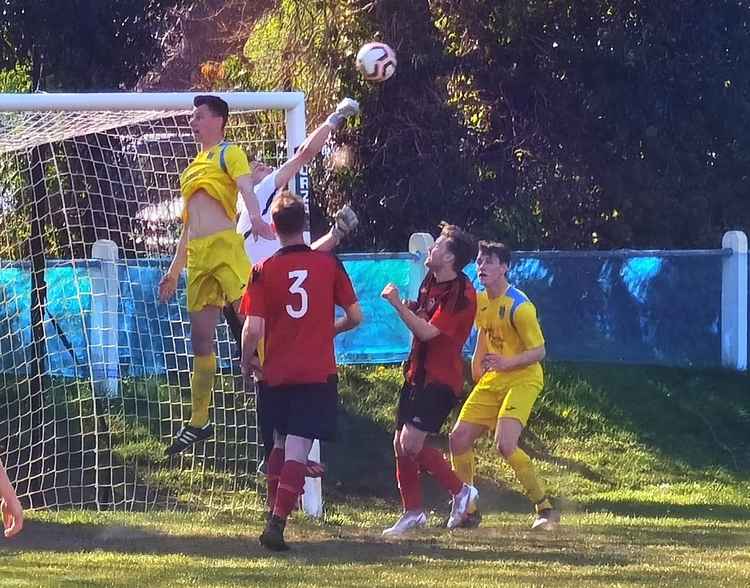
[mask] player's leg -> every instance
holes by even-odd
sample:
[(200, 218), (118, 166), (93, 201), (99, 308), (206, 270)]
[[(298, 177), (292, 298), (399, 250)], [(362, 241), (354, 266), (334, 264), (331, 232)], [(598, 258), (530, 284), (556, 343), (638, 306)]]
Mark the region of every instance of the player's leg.
[[(455, 426), (450, 437), (451, 461), (453, 468), (457, 475), (465, 484), (474, 486), (475, 458), (473, 449), (475, 440), (487, 431), (494, 429), (500, 404), (502, 392), (493, 374), (486, 374), (477, 383), (463, 405)], [(476, 501), (472, 501), (468, 508), (467, 515), (457, 526), (468, 528), (477, 527), (481, 521), (481, 515)]]
[(419, 431), (412, 435), (407, 432), (407, 425), (403, 425), (395, 432), (393, 444), (396, 463), (396, 478), (402, 501), (403, 513), (394, 524), (383, 531), (383, 536), (398, 536), (416, 528), (422, 527), (426, 524), (427, 518), (424, 511), (419, 465), (412, 454), (408, 452), (404, 445), (409, 443), (413, 446), (423, 444), (423, 439), (419, 442)]
[[(270, 403), (269, 399), (265, 398), (266, 388), (263, 382), (257, 380), (254, 375), (246, 379), (246, 386), (250, 385), (250, 391), (255, 395), (256, 417), (256, 429), (258, 433), (258, 439), (262, 444), (262, 452), (258, 466), (258, 471), (264, 473), (268, 472), (268, 461), (274, 446), (274, 433), (269, 411), (267, 408)], [(239, 299), (230, 304), (226, 304), (223, 309), (223, 314), (236, 342), (241, 357), (242, 328), (246, 317), (239, 311), (240, 301)], [(258, 345), (257, 354), (262, 365), (263, 338)]]
[(541, 389), (541, 385), (536, 382), (519, 382), (511, 385), (499, 412), (495, 436), (495, 445), (498, 452), (510, 465), (528, 497), (533, 504), (537, 515), (532, 527), (547, 529), (556, 526), (560, 519), (559, 512), (554, 507), (546, 492), (543, 482), (538, 476), (529, 456), (517, 445), (534, 403)]
[[(420, 426), (424, 426), (428, 431), (416, 427), (409, 423), (405, 427), (401, 437), (401, 444), (404, 449), (417, 463), (420, 468), (430, 474), (452, 497), (452, 508), (449, 520), (449, 528), (456, 527), (454, 521), (463, 520), (470, 503), (477, 498), (478, 492), (473, 486), (463, 483), (454, 472), (450, 464), (441, 451), (424, 443), (428, 434), (437, 434), (450, 411), (449, 408), (432, 412), (424, 411)], [(429, 394), (429, 387), (424, 389), (423, 394)], [(448, 389), (447, 394), (453, 394)]]
[(466, 483), (473, 484), (475, 463), (473, 448), (475, 440), (485, 432), (494, 428), (501, 402), (498, 398), (500, 392), (497, 383), (491, 374), (486, 374), (478, 381), (465, 401), (450, 436), (451, 459), (454, 469), (461, 480)]
[(307, 457), (312, 446), (314, 440), (289, 434), (285, 437), (284, 448), (284, 461), (278, 480), (272, 513), (260, 538), (260, 543), (265, 547), (274, 551), (284, 551), (290, 549), (284, 539), (284, 534), (287, 518), (294, 508), (303, 489), (304, 485)]
[[(449, 463), (440, 451), (424, 443), (428, 435), (438, 433), (455, 404), (455, 398), (451, 390), (444, 386), (428, 385), (422, 388), (404, 386), (399, 407), (399, 419), (403, 424), (396, 449), (401, 451), (401, 456), (397, 455), (406, 464), (414, 461), (418, 467), (431, 474), (435, 480), (453, 496), (452, 517), (460, 515), (462, 517), (471, 500), (476, 499), (477, 491), (473, 486), (463, 484), (453, 471)], [(398, 523), (385, 532), (387, 534), (397, 534), (405, 526)]]
[(475, 473), (475, 459), (473, 449), (475, 441), (489, 429), (486, 426), (462, 420), (460, 418), (456, 422), (453, 429), (450, 434), (449, 443), (451, 454), (451, 463), (456, 474), (462, 482), (473, 485)]
[[(450, 435), (451, 464), (456, 475), (463, 483), (471, 486), (475, 486), (475, 459), (473, 449), (475, 441), (489, 429), (485, 426), (458, 419)], [(458, 526), (465, 528), (475, 528), (480, 525), (482, 516), (475, 499), (468, 506), (466, 515)]]
[[(462, 482), (452, 469), (450, 462), (441, 451), (431, 446), (423, 444), (421, 450), (415, 454), (415, 458), (421, 468), (429, 473), (452, 497), (452, 506), (448, 524), (448, 528), (454, 528), (465, 516), (471, 502), (477, 500), (478, 492), (474, 486)], [(421, 392), (416, 397), (416, 417), (412, 419), (410, 425), (421, 432), (434, 435), (439, 433), (456, 404), (456, 398), (452, 390), (447, 386), (435, 384), (427, 384)]]
[[(383, 531), (383, 536), (396, 536), (418, 527), (424, 526), (426, 518), (423, 508), (423, 500), (419, 466), (413, 456), (408, 453), (403, 446), (401, 439), (407, 422), (414, 416), (414, 400), (417, 390), (405, 382), (400, 392), (396, 415), (396, 429), (394, 435), (393, 444), (396, 467), (396, 480), (402, 500), (403, 512), (401, 516), (394, 524)], [(415, 439), (410, 436), (409, 441), (414, 443)]]
[(266, 477), (267, 493), (267, 520), (273, 512), (280, 478), (286, 457), (285, 447), (286, 437), (278, 432), (274, 431), (272, 426), (273, 445), (267, 457), (267, 473)]
[(215, 306), (206, 306), (200, 310), (190, 313), (191, 335), (191, 341), (194, 355), (193, 362), (193, 370), (191, 378), (191, 419), (178, 432), (172, 444), (166, 451), (167, 456), (179, 453), (195, 443), (210, 438), (213, 434), (213, 427), (209, 421), (209, 406), (213, 389), (216, 370), (216, 357), (214, 351), (214, 334), (221, 310)]
[(274, 446), (268, 457), (267, 476), (267, 502), (268, 508), (265, 528), (259, 539), (260, 543), (269, 549), (276, 551), (283, 551), (288, 549), (283, 536), (286, 523), (286, 517), (282, 518), (274, 515), (279, 496), (279, 489), (287, 460), (287, 436), (291, 397), (288, 390), (281, 388), (267, 387), (264, 392), (264, 399), (270, 401), (266, 407), (266, 414), (269, 419), (274, 438)]
[(275, 430), (281, 434), (286, 434), (284, 446), (284, 460), (279, 479), (274, 502), (273, 512), (260, 539), (261, 544), (269, 549), (277, 551), (288, 549), (283, 536), (287, 518), (294, 508), (303, 490), (308, 464), (308, 456), (314, 439), (325, 441), (334, 441), (336, 436), (336, 427), (338, 396), (336, 378), (332, 377), (330, 382), (323, 384), (312, 384), (270, 390), (278, 392), (286, 400), (274, 405), (274, 418)]

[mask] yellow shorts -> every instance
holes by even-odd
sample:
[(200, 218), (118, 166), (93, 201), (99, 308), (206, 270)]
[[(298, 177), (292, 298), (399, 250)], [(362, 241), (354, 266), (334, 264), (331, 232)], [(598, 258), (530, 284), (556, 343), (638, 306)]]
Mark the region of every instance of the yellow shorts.
[(516, 419), (526, 426), (535, 401), (543, 387), (543, 381), (537, 378), (521, 378), (513, 379), (504, 374), (496, 372), (491, 372), (484, 375), (475, 386), (461, 409), (458, 420), (485, 426), (490, 430), (494, 430), (498, 419), (507, 417)]
[(244, 238), (232, 229), (228, 229), (205, 237), (189, 240), (187, 247), (187, 300), (189, 312), (197, 312), (208, 306), (222, 307), (227, 303), (235, 302), (241, 298), (246, 284), (250, 277), (251, 265), (244, 248)]

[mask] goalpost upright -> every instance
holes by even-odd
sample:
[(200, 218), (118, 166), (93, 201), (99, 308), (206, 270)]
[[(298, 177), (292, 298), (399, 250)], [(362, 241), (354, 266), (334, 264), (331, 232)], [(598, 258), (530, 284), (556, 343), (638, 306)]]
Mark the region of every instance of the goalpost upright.
[[(130, 191), (147, 190), (158, 192), (160, 200), (165, 189), (163, 185), (153, 186), (143, 179), (150, 175), (159, 181), (158, 175), (164, 171), (164, 165), (146, 171), (136, 170), (136, 175), (140, 173), (138, 181), (132, 181), (133, 171), (119, 162), (123, 155), (118, 152), (118, 147), (125, 144), (149, 143), (146, 148), (146, 158), (151, 144), (159, 144), (157, 157), (167, 161), (171, 152), (177, 153), (177, 148), (163, 150), (159, 142), (174, 142), (175, 138), (187, 135), (186, 118), (192, 108), (194, 97), (203, 92), (184, 92), (156, 93), (74, 93), (24, 94), (0, 94), (0, 156), (16, 153), (15, 161), (36, 161), (36, 165), (17, 173), (12, 180), (16, 183), (22, 177), (32, 184), (34, 205), (29, 209), (31, 218), (37, 210), (47, 210), (38, 206), (37, 196), (40, 186), (43, 192), (50, 184), (50, 178), (44, 174), (60, 175), (52, 182), (59, 193), (54, 195), (66, 206), (65, 186), (74, 185), (76, 180), (72, 164), (60, 166), (57, 159), (61, 155), (53, 153), (51, 158), (45, 159), (51, 150), (48, 146), (73, 141), (78, 137), (97, 137), (118, 128), (130, 130), (135, 126), (148, 124), (163, 117), (171, 122), (154, 126), (149, 132), (153, 138), (145, 137), (141, 139), (131, 134), (124, 139), (110, 142), (97, 139), (86, 142), (107, 151), (105, 159), (115, 160), (116, 173), (108, 173), (104, 180), (98, 175), (97, 166), (112, 165), (110, 160), (102, 162), (89, 155), (82, 155), (91, 145), (74, 146), (72, 159), (80, 158), (83, 163), (78, 164), (81, 174), (89, 173), (85, 169), (96, 168), (92, 175), (85, 178), (86, 182), (93, 184), (101, 181), (116, 183), (117, 179), (124, 177)], [(304, 94), (300, 92), (210, 92), (226, 100), (230, 109), (230, 122), (233, 114), (263, 111), (284, 111), (283, 128), (286, 156), (290, 158), (304, 140), (306, 133), (305, 106)], [(32, 325), (34, 336), (34, 348), (39, 350), (37, 379), (50, 374), (50, 361), (46, 344), (49, 334), (45, 335), (45, 326), (55, 321), (45, 309), (46, 304), (45, 295), (47, 285), (44, 281), (45, 269), (37, 267), (35, 276), (41, 281), (37, 288), (43, 292), (32, 292), (31, 314), (41, 325)], [(304, 511), (318, 516), (322, 511), (322, 500), (319, 480), (308, 480), (304, 497)], [(37, 266), (40, 252), (44, 252), (47, 273), (49, 271), (49, 256), (44, 248), (45, 237), (41, 234), (45, 229), (40, 222), (31, 221), (39, 226), (33, 229), (27, 250), (36, 251)], [(0, 218), (2, 218), (5, 208), (12, 209), (14, 196), (8, 193), (12, 182), (5, 182), (0, 175)], [(306, 172), (302, 171), (293, 181), (292, 187), (304, 200), (309, 211), (309, 193)], [(102, 346), (102, 341), (108, 341), (112, 346), (113, 336), (92, 338), (83, 327), (83, 345), (89, 348), (85, 353), (89, 363), (94, 357), (90, 349), (93, 344)], [(87, 319), (93, 325), (98, 325), (109, 330), (119, 319), (102, 320), (100, 315), (77, 321), (85, 325)], [(91, 295), (100, 292), (110, 292), (112, 287), (100, 278), (91, 280)], [(90, 242), (82, 239), (76, 252), (86, 246), (85, 256), (89, 259), (100, 257), (100, 253), (93, 254)], [(152, 209), (166, 206), (162, 199), (155, 203), (145, 200), (135, 207)], [(20, 256), (4, 262), (7, 267), (9, 263), (26, 264), (34, 255), (26, 257)], [(181, 157), (189, 159), (196, 151), (183, 145), (180, 149)], [(113, 355), (110, 348), (109, 353), (99, 354), (105, 363), (111, 363), (118, 354)], [(67, 345), (71, 357), (75, 358), (77, 350), (76, 341)], [(96, 479), (96, 506), (99, 507), (100, 481), (98, 473)], [(100, 244), (98, 251), (111, 246), (113, 242), (105, 243), (106, 238), (97, 240)], [(92, 304), (89, 312), (101, 314), (101, 304)], [(106, 366), (102, 371), (104, 378), (112, 377), (111, 366)], [(57, 322), (53, 326), (64, 341), (66, 336)], [(79, 298), (85, 298), (89, 291), (81, 291), (81, 286), (76, 282)], [(134, 147), (132, 153), (128, 155), (132, 159), (144, 155)], [(118, 386), (105, 386), (109, 394), (117, 394)], [(274, 151), (273, 139), (266, 140), (266, 150)], [(174, 192), (174, 178), (169, 179), (168, 191)], [(84, 215), (77, 209), (70, 217), (77, 219)], [(171, 415), (171, 409), (161, 406), (158, 414), (163, 414), (165, 410)], [(153, 250), (162, 252), (164, 241), (157, 241), (161, 245)], [(0, 430), (0, 437), (11, 434), (9, 430)], [(8, 169), (0, 160), (0, 174)], [(252, 127), (248, 127), (244, 136), (252, 136)], [(194, 461), (192, 466), (205, 468), (205, 460), (196, 466)], [(67, 156), (68, 150), (61, 147), (62, 157)], [(277, 152), (278, 161), (272, 162), (278, 164), (283, 157)], [(107, 254), (118, 260), (117, 252)], [(76, 255), (72, 254), (72, 264), (76, 264)], [(112, 313), (111, 304), (103, 306)], [(172, 176), (181, 169), (171, 169)], [(94, 388), (93, 368), (90, 377)], [(100, 419), (95, 416), (94, 428)], [(160, 210), (148, 214), (163, 214)], [(112, 281), (112, 274), (110, 269), (108, 280)], [(117, 216), (118, 231), (121, 218)], [(27, 193), (29, 186), (25, 186), (22, 190)], [(0, 374), (5, 367), (0, 363)], [(132, 257), (144, 254), (140, 251)], [(56, 213), (54, 209), (45, 213)], [(148, 505), (149, 497), (143, 501)], [(76, 338), (68, 333), (68, 338)], [(252, 159), (254, 153), (248, 153)], [(175, 167), (174, 161), (169, 167)], [(72, 245), (69, 251), (75, 251)], [(42, 504), (48, 504), (46, 498)], [(12, 241), (12, 234), (7, 239)], [(55, 431), (60, 426), (55, 424)], [(70, 236), (71, 243), (75, 237)], [(85, 425), (80, 424), (81, 431)], [(47, 153), (46, 157), (39, 153)], [(122, 375), (115, 372), (116, 377)], [(72, 369), (77, 371), (75, 364)], [(110, 196), (118, 190), (113, 190)], [(24, 369), (30, 369), (27, 364)], [(29, 374), (30, 379), (35, 374)]]

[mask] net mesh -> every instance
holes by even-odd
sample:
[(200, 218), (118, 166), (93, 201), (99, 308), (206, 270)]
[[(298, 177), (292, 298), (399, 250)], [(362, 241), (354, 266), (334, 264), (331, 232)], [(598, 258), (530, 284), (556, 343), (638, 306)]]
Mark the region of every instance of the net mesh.
[[(0, 113), (0, 412), (0, 453), (19, 494), (32, 507), (82, 506), (111, 509), (184, 508), (256, 508), (257, 436), (255, 426), (255, 396), (244, 389), (235, 359), (238, 352), (228, 328), (222, 323), (217, 331), (218, 370), (212, 412), (215, 438), (176, 458), (164, 459), (163, 451), (183, 421), (189, 419), (191, 353), (183, 276), (175, 301), (160, 305), (154, 285), (171, 261), (180, 231), (179, 173), (198, 151), (188, 124), (189, 112), (56, 112)], [(226, 137), (273, 166), (285, 159), (284, 111), (249, 111), (232, 114)]]

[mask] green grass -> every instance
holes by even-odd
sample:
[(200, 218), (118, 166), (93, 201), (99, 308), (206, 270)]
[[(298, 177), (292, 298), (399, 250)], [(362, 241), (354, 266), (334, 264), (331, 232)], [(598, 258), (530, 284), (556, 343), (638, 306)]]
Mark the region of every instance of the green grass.
[[(547, 365), (547, 384), (523, 441), (552, 492), (564, 506), (563, 528), (553, 533), (531, 534), (529, 506), (509, 470), (496, 456), (487, 438), (478, 447), (480, 500), (485, 516), (481, 529), (449, 533), (437, 526), (447, 511), (445, 496), (428, 481), (425, 494), (432, 513), (431, 527), (404, 540), (382, 540), (379, 531), (396, 517), (399, 509), (394, 480), (391, 443), (393, 407), (401, 378), (397, 368), (343, 369), (341, 389), (345, 414), (341, 421), (339, 443), (323, 449), (329, 470), (326, 482), (327, 510), (324, 522), (295, 517), (289, 524), (288, 540), (296, 547), (290, 554), (272, 555), (257, 546), (261, 518), (208, 509), (187, 513), (101, 513), (72, 511), (31, 513), (24, 533), (14, 541), (0, 543), (0, 586), (228, 586), (249, 585), (328, 586), (480, 586), (509, 585), (602, 586), (748, 586), (750, 577), (750, 376), (723, 372), (634, 367)], [(164, 470), (161, 482), (190, 497), (193, 473)], [(155, 451), (144, 429), (122, 448), (122, 456)]]
[(3, 549), (0, 584), (4, 586), (342, 586), (418, 586), (543, 585), (575, 586), (682, 585), (746, 586), (750, 580), (750, 533), (746, 521), (723, 521), (706, 518), (622, 516), (605, 513), (577, 513), (568, 515), (560, 532), (538, 535), (527, 530), (528, 518), (505, 514), (491, 515), (480, 530), (449, 533), (433, 526), (405, 540), (385, 541), (378, 535), (384, 521), (394, 517), (393, 509), (349, 505), (332, 515), (325, 524), (293, 519), (287, 536), (296, 549), (288, 554), (270, 554), (256, 544), (261, 523), (252, 519), (201, 514), (154, 514), (34, 513), (23, 535)]

